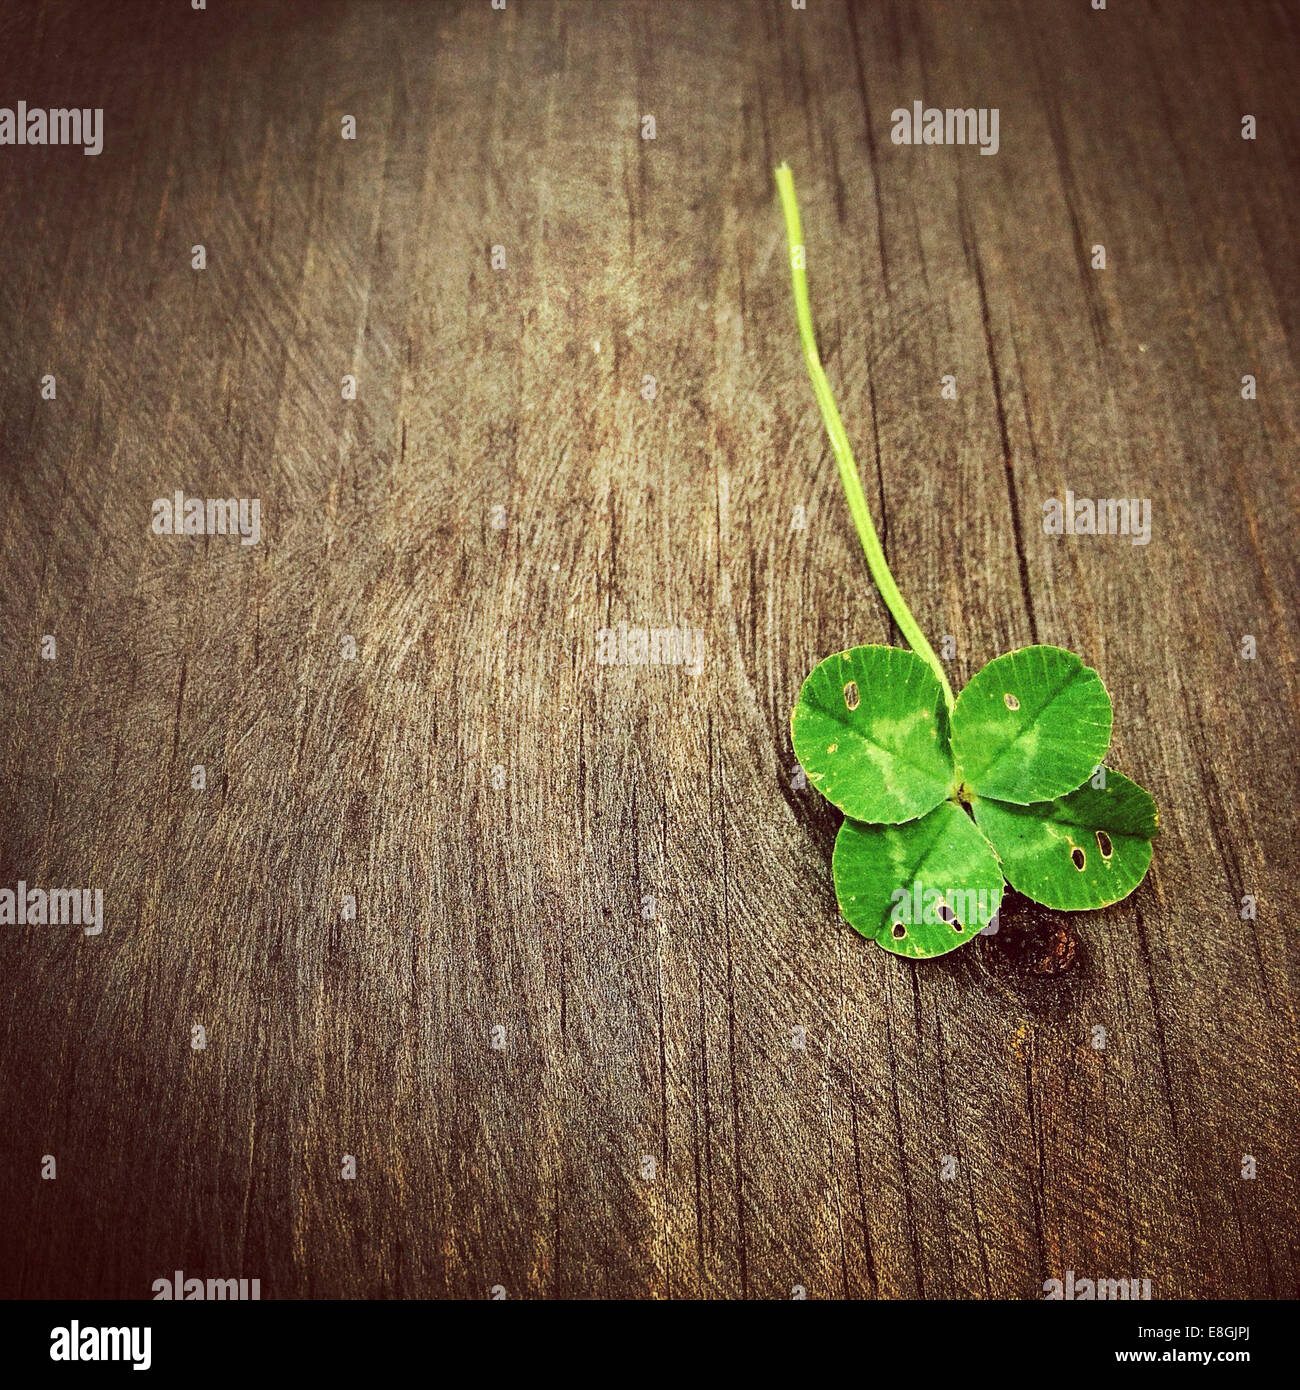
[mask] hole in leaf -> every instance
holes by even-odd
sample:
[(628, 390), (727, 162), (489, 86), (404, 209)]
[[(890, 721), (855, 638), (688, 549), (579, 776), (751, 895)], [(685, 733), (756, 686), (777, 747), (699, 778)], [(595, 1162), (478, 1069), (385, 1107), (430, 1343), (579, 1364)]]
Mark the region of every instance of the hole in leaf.
[(1102, 857), (1107, 859), (1113, 854), (1113, 845), (1108, 835), (1104, 831), (1098, 830), (1095, 834)]
[(1077, 847), (1072, 850), (1071, 857), (1073, 863), (1076, 869), (1081, 871), (1085, 868), (1086, 858), (1084, 851)]
[(938, 916), (945, 923), (953, 927), (956, 932), (961, 932), (965, 929), (962, 924), (956, 920), (954, 913), (946, 903), (940, 903), (937, 909)]
[(906, 927), (900, 922), (895, 922), (892, 928), (892, 936), (897, 940), (903, 939), (906, 935)]
[(1009, 710), (1018, 710), (1020, 706), (1019, 700), (1011, 693), (1004, 694), (1004, 702)]
[(858, 686), (855, 681), (850, 681), (844, 688), (844, 697), (847, 708), (851, 711), (856, 710), (860, 704), (860, 694)]

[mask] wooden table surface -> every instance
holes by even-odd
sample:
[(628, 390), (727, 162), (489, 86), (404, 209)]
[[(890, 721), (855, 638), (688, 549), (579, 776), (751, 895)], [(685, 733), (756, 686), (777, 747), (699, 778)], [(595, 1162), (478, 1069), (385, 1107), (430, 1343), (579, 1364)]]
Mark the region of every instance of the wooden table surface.
[[(1156, 1297), (1295, 1297), (1300, 1290), (1297, 872), (1297, 10), (1287, 4), (1061, 0), (581, 3), (86, 5), (8, 5), (0, 22), (0, 101), (103, 109), (104, 150), (0, 146), (0, 821), (0, 883), (102, 888), (105, 927), (0, 926), (0, 1292), (149, 1298), (158, 1277), (258, 1277), (262, 1297), (1039, 1297), (1050, 1278), (1150, 1278)], [(804, 674), (842, 646), (899, 640), (866, 572), (799, 353), (772, 166), (786, 159), (800, 188), (818, 336), (897, 580), (932, 642), (953, 638), (955, 687), (1001, 651), (1038, 641), (1072, 648), (1104, 676), (1117, 713), (1110, 760), (1158, 797), (1164, 827), (1147, 881), (1114, 908), (1075, 916), (1009, 904), (997, 934), (917, 964), (861, 940), (837, 914), (829, 864), (839, 814), (794, 775), (787, 717)], [(890, 112), (913, 104), (999, 109), (1000, 149), (893, 144)], [(174, 495), (258, 499), (261, 540), (154, 535), (152, 504)], [(1151, 539), (1045, 535), (1043, 502), (1066, 495), (1151, 499)], [(603, 664), (600, 629), (700, 631), (701, 667)]]

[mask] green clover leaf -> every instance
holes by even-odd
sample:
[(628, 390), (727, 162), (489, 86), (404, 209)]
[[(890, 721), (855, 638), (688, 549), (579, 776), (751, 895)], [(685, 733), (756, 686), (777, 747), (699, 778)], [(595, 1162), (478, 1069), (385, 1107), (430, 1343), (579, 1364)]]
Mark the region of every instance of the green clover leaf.
[(797, 322), (804, 358), (871, 576), (910, 649), (858, 646), (821, 661), (805, 681), (791, 717), (792, 743), (810, 782), (847, 815), (836, 838), (832, 869), (838, 905), (853, 928), (893, 953), (920, 959), (943, 954), (972, 939), (996, 915), (1005, 882), (1051, 909), (1074, 910), (1104, 906), (1128, 896), (1146, 875), (1158, 826), (1156, 803), (1141, 787), (1101, 765), (1110, 743), (1112, 704), (1099, 675), (1073, 653), (1043, 644), (1019, 649), (990, 661), (955, 699), (944, 670), (895, 584), (870, 514), (853, 455), (817, 350), (806, 281), (806, 252), (791, 172), (784, 164), (775, 171), (788, 237)]
[(993, 920), (1003, 895), (1003, 876), (992, 848), (962, 807), (945, 800), (922, 818), (900, 825), (869, 825), (845, 818), (837, 836), (833, 856), (833, 879), (841, 912), (857, 931), (891, 952), (915, 958), (929, 958), (957, 948)]
[(973, 807), (976, 821), (997, 852), (1005, 877), (1017, 891), (1046, 906), (1060, 910), (1081, 910), (1107, 906), (1127, 896), (1144, 877), (1152, 856), (1152, 840), (1158, 832), (1158, 810), (1152, 797), (1132, 780), (1104, 767), (1092, 781), (1062, 797), (1025, 807), (977, 797)]
[(807, 777), (829, 801), (855, 820), (891, 824), (910, 821), (933, 809), (951, 793), (955, 777), (948, 739), (948, 714), (943, 690), (931, 669), (918, 655), (900, 648), (866, 644), (837, 654), (819, 663), (805, 681), (791, 717), (792, 743)]
[(1032, 646), (1012, 651), (989, 662), (971, 679), (955, 702), (951, 727), (952, 749), (963, 781), (976, 794), (1022, 805), (1050, 800), (1079, 787), (1102, 761), (1109, 746), (1113, 716), (1109, 695), (1097, 674), (1072, 653), (1053, 646)]

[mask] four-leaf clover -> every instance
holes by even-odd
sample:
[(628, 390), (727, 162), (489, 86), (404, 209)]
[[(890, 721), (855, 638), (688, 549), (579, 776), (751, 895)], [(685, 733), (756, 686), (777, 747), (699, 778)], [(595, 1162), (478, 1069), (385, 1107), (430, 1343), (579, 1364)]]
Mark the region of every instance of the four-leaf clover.
[(1158, 825), (1157, 804), (1141, 787), (1103, 764), (1112, 731), (1112, 704), (1100, 677), (1072, 652), (1044, 644), (1015, 650), (987, 663), (955, 699), (942, 666), (897, 588), (878, 538), (847, 437), (817, 351), (807, 290), (805, 246), (791, 172), (784, 164), (775, 171), (786, 225), (797, 319), (804, 357), (872, 578), (912, 650), (876, 645), (853, 647), (820, 663), (807, 677), (792, 715), (793, 747), (810, 782), (845, 814), (833, 853), (833, 878), (841, 911), (855, 929), (897, 954), (920, 958), (944, 954), (971, 938), (995, 919), (1006, 882), (1022, 894), (1056, 910), (1103, 907), (1128, 895), (1146, 874)]
[(852, 927), (889, 950), (915, 958), (951, 951), (990, 924), (1000, 905), (1004, 879), (1021, 893), (1052, 908), (1070, 910), (1101, 907), (1127, 896), (1145, 875), (1159, 821), (1155, 803), (1143, 789), (1102, 763), (1110, 741), (1113, 708), (1101, 679), (1074, 654), (1052, 646), (1025, 647), (994, 659), (971, 680), (949, 710), (944, 687), (924, 659), (905, 649), (871, 645), (843, 651), (820, 663), (806, 680), (792, 715), (792, 744), (809, 781), (845, 814), (833, 854), (833, 877), (840, 908)]

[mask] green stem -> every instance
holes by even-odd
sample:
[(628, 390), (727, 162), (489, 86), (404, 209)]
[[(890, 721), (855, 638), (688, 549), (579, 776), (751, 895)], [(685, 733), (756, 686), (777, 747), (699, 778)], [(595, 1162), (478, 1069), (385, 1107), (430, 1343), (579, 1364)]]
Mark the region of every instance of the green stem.
[(781, 200), (790, 251), (791, 272), (799, 331), (806, 365), (837, 463), (847, 502), (863, 548), (871, 575), (888, 609), (911, 648), (931, 666), (942, 687), (948, 709), (952, 709), (955, 701), (944, 668), (926, 639), (898, 589), (889, 568), (870, 513), (854, 457), (818, 353), (814, 332), (804, 264), (806, 260), (798, 205), (791, 170), (784, 162), (774, 173)]

